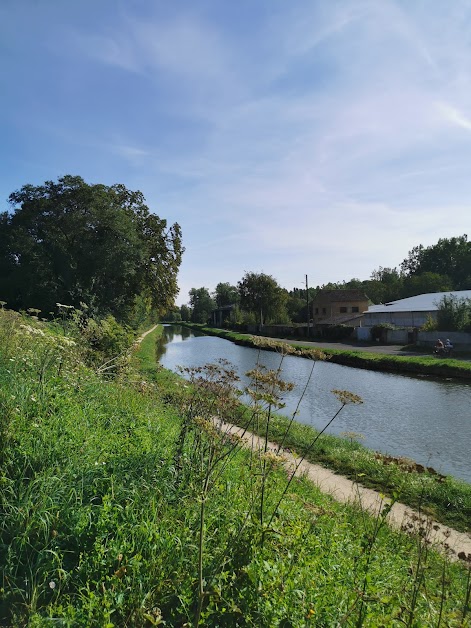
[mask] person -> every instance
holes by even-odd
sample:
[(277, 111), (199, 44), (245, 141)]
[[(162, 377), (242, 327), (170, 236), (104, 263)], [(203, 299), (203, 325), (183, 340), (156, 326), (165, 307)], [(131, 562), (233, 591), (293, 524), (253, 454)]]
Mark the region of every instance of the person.
[(434, 347), (434, 353), (436, 354), (440, 354), (444, 353), (444, 346), (443, 342), (439, 337), (439, 340), (438, 338)]
[(450, 340), (451, 339), (446, 339), (444, 347), (446, 353), (449, 355), (452, 353), (453, 349), (453, 345)]

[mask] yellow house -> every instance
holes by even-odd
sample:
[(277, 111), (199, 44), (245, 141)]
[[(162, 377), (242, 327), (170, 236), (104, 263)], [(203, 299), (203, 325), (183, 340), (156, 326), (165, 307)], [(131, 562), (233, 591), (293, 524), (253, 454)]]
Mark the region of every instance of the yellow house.
[(347, 324), (354, 327), (359, 326), (363, 314), (368, 308), (370, 300), (362, 290), (354, 289), (338, 289), (336, 290), (320, 290), (317, 294), (311, 305), (312, 309), (312, 316), (313, 324), (329, 325), (336, 324)]

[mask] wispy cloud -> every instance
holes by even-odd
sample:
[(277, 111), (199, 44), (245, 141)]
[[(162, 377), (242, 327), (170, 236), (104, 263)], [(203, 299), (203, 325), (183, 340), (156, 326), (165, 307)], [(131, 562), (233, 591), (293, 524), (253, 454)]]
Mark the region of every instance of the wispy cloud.
[(446, 121), (463, 129), (467, 131), (471, 131), (471, 118), (462, 113), (461, 111), (449, 104), (445, 103), (437, 103), (437, 107), (439, 112)]

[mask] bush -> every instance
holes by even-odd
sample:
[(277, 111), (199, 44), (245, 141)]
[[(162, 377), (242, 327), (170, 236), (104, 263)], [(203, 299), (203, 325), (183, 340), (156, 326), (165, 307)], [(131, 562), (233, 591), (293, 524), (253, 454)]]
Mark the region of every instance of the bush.
[(428, 315), (427, 319), (423, 326), (421, 327), (421, 331), (427, 332), (436, 331), (438, 326), (436, 319), (434, 318), (430, 315)]
[(86, 323), (82, 330), (82, 335), (93, 350), (105, 358), (112, 358), (117, 356), (127, 350), (131, 345), (134, 338), (134, 334), (129, 328), (119, 324), (112, 315), (109, 315), (101, 320), (87, 319)]
[(452, 294), (453, 295), (443, 297), (439, 304), (437, 315), (437, 330), (442, 331), (468, 331), (471, 327), (471, 299), (464, 298), (460, 298)]

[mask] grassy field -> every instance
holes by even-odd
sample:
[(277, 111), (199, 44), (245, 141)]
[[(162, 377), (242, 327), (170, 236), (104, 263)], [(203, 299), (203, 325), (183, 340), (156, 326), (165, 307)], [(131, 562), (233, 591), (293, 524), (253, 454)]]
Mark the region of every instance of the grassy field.
[[(127, 362), (112, 376), (104, 377), (100, 365), (86, 366), (80, 334), (71, 327), (53, 327), (3, 310), (0, 314), (0, 574), (0, 625), (15, 626), (264, 626), (469, 626), (471, 585), (469, 565), (452, 563), (432, 550), (424, 533), (408, 536), (389, 530), (384, 522), (388, 506), (374, 519), (355, 507), (340, 506), (304, 480), (290, 479), (276, 455), (244, 450), (238, 440), (215, 430), (209, 417), (227, 412), (228, 419), (240, 412), (230, 373), (223, 365), (189, 374), (193, 384), (152, 366), (155, 336), (149, 335), (140, 346), (134, 365)], [(260, 398), (252, 415), (259, 418)]]

